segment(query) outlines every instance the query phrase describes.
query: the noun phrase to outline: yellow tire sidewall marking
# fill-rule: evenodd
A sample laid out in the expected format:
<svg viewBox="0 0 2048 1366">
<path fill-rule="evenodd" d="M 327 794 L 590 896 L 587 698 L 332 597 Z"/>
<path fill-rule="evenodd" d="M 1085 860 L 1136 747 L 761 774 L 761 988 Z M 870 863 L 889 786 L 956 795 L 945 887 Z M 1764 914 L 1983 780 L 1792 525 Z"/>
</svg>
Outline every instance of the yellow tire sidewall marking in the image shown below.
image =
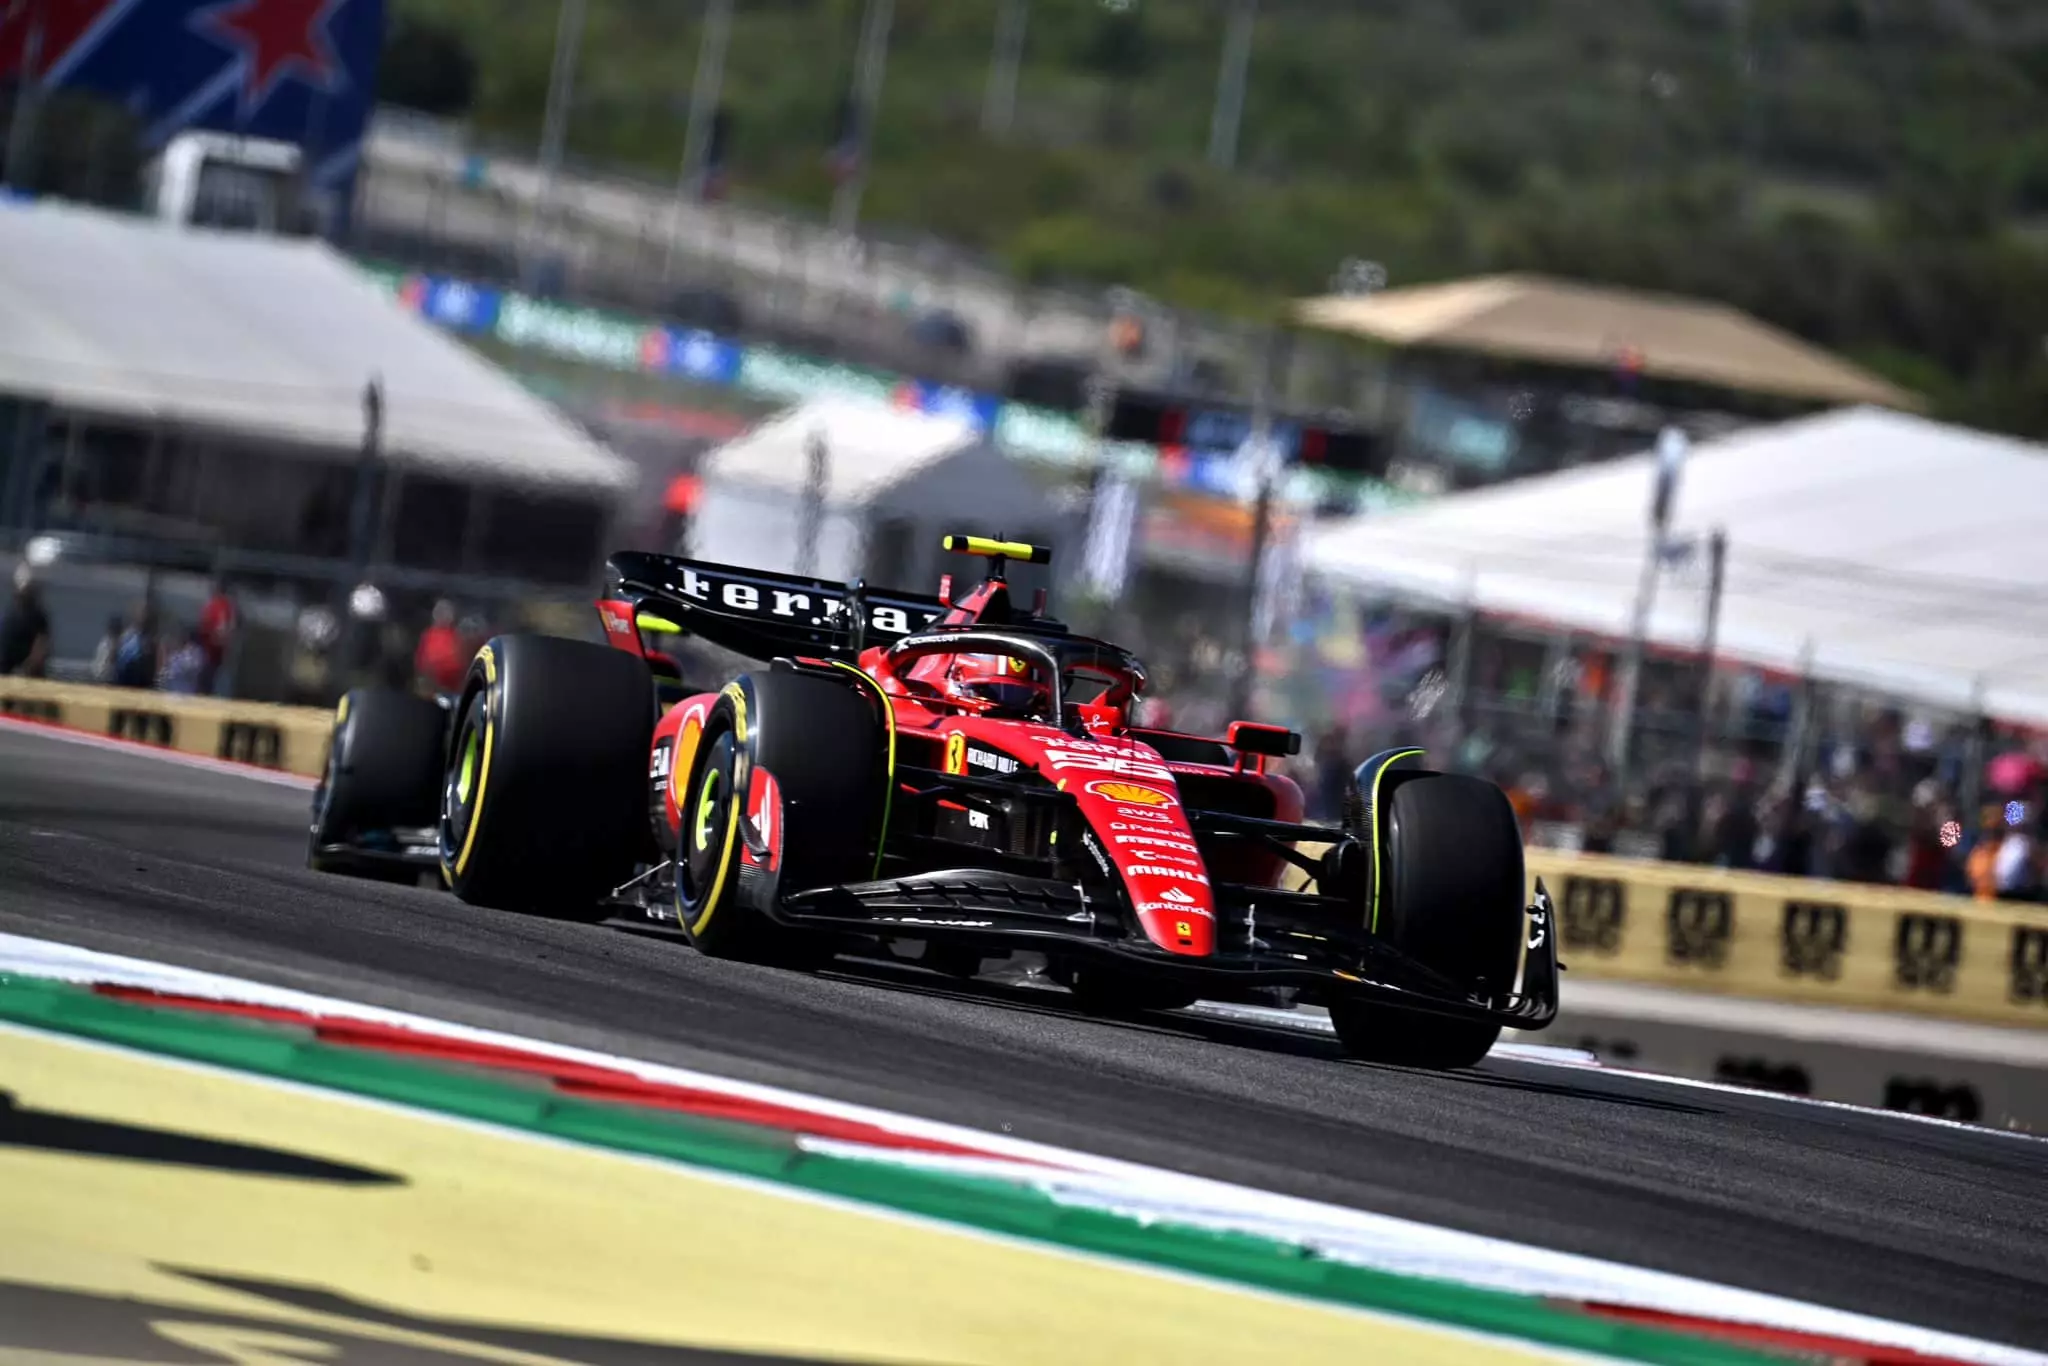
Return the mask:
<svg viewBox="0 0 2048 1366">
<path fill-rule="evenodd" d="M 474 795 L 469 804 L 469 819 L 462 846 L 455 863 L 454 872 L 458 877 L 465 872 L 475 844 L 477 832 L 482 823 L 489 790 L 488 782 L 494 745 L 495 727 L 492 715 L 497 672 L 494 651 L 486 645 L 477 656 L 484 668 L 486 680 L 482 721 L 483 743 L 481 764 L 478 770 Z"/>
<path fill-rule="evenodd" d="M 736 781 L 727 799 L 732 803 L 717 869 L 703 897 L 696 918 L 686 927 L 692 939 L 702 933 L 715 916 L 729 876 L 739 823 L 744 817 L 744 795 Z M 737 772 L 738 756 L 744 753 L 747 738 L 745 694 L 739 683 L 727 684 L 721 694 L 731 701 L 734 718 L 734 733 L 737 743 L 734 772 Z"/>
</svg>

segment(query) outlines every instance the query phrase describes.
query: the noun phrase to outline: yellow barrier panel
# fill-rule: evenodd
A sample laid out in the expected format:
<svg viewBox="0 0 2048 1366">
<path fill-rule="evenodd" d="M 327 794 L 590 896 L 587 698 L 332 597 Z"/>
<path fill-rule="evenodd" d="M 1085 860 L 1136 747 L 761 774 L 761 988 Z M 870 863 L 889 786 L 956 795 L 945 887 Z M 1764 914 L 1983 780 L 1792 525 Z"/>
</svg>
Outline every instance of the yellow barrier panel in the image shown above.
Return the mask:
<svg viewBox="0 0 2048 1366">
<path fill-rule="evenodd" d="M 0 713 L 52 723 L 91 733 L 146 743 L 184 752 L 316 777 L 324 770 L 333 716 L 326 710 L 0 676 Z"/>
<path fill-rule="evenodd" d="M 1557 908 L 1567 1001 L 1573 978 L 1615 979 L 1792 1002 L 1856 1007 L 2048 1029 L 2048 907 L 1986 902 L 1910 890 L 1531 849 L 1526 856 L 1530 874 L 1543 877 Z"/>
</svg>

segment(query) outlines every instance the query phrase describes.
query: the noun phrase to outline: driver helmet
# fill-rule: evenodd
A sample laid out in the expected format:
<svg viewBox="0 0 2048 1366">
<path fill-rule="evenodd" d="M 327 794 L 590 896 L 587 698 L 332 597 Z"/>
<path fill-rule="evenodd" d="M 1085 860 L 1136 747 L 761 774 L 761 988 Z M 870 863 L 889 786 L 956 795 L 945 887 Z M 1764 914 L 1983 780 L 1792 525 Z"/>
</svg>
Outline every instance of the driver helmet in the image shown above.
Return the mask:
<svg viewBox="0 0 2048 1366">
<path fill-rule="evenodd" d="M 1051 714 L 1054 688 L 1041 666 L 1024 659 L 996 654 L 970 654 L 951 657 L 943 675 L 942 687 L 950 697 L 995 714 L 1014 716 L 1042 716 Z"/>
</svg>

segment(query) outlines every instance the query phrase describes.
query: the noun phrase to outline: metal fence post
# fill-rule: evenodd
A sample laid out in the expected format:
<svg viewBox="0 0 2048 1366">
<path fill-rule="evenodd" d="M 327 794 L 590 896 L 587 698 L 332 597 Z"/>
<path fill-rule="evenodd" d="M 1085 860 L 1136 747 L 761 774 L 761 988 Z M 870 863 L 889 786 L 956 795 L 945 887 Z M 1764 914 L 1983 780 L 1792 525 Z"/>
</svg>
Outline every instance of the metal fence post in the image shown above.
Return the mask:
<svg viewBox="0 0 2048 1366">
<path fill-rule="evenodd" d="M 1712 703 L 1720 617 L 1723 598 L 1727 542 L 1726 529 L 1716 528 L 1709 537 L 1709 584 L 1702 644 L 1701 677 L 1694 720 L 1693 767 L 1696 784 L 1704 780 L 1708 747 L 1709 715 Z"/>
<path fill-rule="evenodd" d="M 1968 844 L 1973 846 L 1979 837 L 1978 808 L 1983 799 L 1983 782 L 1987 763 L 1988 733 L 1990 721 L 1986 709 L 1984 680 L 1980 677 L 1974 684 L 1969 736 L 1963 759 L 1963 772 L 1959 775 L 1958 794 L 1959 814 Z"/>
</svg>

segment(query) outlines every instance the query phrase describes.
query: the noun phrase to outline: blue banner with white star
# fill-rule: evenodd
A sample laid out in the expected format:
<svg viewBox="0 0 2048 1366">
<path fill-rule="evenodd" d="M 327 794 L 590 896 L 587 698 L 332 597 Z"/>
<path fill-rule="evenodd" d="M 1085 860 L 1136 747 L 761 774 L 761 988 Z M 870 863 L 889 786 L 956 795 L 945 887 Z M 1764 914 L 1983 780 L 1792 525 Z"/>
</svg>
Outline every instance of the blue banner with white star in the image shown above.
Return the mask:
<svg viewBox="0 0 2048 1366">
<path fill-rule="evenodd" d="M 350 183 L 372 105 L 384 20 L 384 0 L 0 0 L 0 79 L 19 72 L 31 61 L 46 86 L 93 90 L 125 104 L 145 126 L 148 145 L 156 148 L 185 129 L 209 129 L 289 142 L 305 148 L 305 162 L 315 183 L 336 188 Z"/>
</svg>

